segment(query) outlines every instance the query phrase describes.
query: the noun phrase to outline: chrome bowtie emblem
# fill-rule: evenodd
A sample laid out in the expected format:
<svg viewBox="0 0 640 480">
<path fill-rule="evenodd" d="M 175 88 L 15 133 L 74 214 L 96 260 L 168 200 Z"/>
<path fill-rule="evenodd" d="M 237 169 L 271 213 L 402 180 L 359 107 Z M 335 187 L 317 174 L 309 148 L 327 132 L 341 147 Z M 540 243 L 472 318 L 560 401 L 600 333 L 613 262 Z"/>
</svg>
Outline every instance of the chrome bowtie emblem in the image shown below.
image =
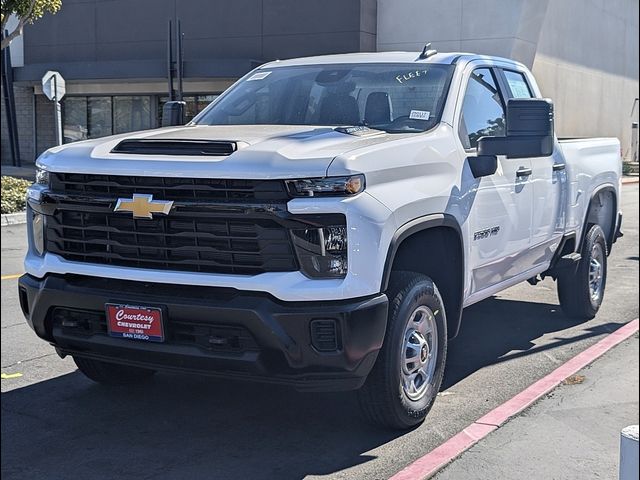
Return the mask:
<svg viewBox="0 0 640 480">
<path fill-rule="evenodd" d="M 153 213 L 158 213 L 168 215 L 173 205 L 174 201 L 153 200 L 153 195 L 141 194 L 133 194 L 133 198 L 129 199 L 119 198 L 113 211 L 120 212 L 132 212 L 134 218 L 153 218 Z"/>
</svg>

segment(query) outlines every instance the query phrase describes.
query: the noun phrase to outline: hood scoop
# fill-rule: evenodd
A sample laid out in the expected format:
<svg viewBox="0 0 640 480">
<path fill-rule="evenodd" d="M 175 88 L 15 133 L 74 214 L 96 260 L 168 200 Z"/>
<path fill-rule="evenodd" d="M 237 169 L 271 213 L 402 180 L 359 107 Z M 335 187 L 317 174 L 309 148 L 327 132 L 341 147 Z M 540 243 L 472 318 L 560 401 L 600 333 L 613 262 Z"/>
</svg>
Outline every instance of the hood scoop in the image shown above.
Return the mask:
<svg viewBox="0 0 640 480">
<path fill-rule="evenodd" d="M 118 153 L 142 155 L 207 156 L 229 156 L 237 150 L 237 143 L 230 141 L 197 140 L 175 139 L 128 139 L 120 142 L 110 151 L 113 153 Z"/>
</svg>

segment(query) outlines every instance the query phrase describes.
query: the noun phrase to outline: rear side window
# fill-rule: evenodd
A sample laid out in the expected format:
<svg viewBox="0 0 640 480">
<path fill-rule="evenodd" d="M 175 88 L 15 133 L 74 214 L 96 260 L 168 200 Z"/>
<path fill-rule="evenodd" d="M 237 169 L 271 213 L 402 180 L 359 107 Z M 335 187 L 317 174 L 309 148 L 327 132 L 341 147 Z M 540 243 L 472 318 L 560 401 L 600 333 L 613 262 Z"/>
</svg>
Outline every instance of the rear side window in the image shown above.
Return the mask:
<svg viewBox="0 0 640 480">
<path fill-rule="evenodd" d="M 512 94 L 512 98 L 533 98 L 533 95 L 523 74 L 519 72 L 505 70 L 503 71 Z"/>
<path fill-rule="evenodd" d="M 489 68 L 481 68 L 473 71 L 469 79 L 463 102 L 459 131 L 460 139 L 465 149 L 476 148 L 478 139 L 483 136 L 505 136 L 505 115 L 501 96 L 494 78 Z"/>
</svg>

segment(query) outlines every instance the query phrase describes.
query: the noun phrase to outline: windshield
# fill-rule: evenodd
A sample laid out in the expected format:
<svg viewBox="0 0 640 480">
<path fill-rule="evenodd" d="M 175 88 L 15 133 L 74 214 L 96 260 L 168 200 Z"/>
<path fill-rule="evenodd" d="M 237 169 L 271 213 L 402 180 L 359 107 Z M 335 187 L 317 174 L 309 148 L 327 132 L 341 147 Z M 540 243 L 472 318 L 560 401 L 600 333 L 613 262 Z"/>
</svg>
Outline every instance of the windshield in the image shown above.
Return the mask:
<svg viewBox="0 0 640 480">
<path fill-rule="evenodd" d="M 365 126 L 394 133 L 421 132 L 432 128 L 439 122 L 454 68 L 452 65 L 374 64 L 341 64 L 264 68 L 249 74 L 195 119 L 194 123 L 202 125 L 288 125 Z"/>
</svg>

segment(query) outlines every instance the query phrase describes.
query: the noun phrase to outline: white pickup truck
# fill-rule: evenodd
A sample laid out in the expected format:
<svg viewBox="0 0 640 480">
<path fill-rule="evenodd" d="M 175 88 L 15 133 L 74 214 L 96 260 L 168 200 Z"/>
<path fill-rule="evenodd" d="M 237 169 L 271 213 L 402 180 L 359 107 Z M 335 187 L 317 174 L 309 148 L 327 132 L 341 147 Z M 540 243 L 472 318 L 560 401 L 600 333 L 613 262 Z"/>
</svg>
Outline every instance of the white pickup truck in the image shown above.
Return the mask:
<svg viewBox="0 0 640 480">
<path fill-rule="evenodd" d="M 302 390 L 357 390 L 362 410 L 367 419 L 386 427 L 407 428 L 423 420 L 435 400 L 443 376 L 448 341 L 458 333 L 463 309 L 519 282 L 556 278 L 562 310 L 571 317 L 592 318 L 603 301 L 608 254 L 620 233 L 621 158 L 617 138 L 558 140 L 554 134 L 552 102 L 543 99 L 533 76 L 524 65 L 505 59 L 467 54 L 425 52 L 353 54 L 278 61 L 261 66 L 238 81 L 188 124 L 74 143 L 48 150 L 38 160 L 37 182 L 28 191 L 29 248 L 19 286 L 20 306 L 35 333 L 52 344 L 60 356 L 71 355 L 82 373 L 101 383 L 138 382 L 163 369 L 290 385 Z"/>
</svg>

